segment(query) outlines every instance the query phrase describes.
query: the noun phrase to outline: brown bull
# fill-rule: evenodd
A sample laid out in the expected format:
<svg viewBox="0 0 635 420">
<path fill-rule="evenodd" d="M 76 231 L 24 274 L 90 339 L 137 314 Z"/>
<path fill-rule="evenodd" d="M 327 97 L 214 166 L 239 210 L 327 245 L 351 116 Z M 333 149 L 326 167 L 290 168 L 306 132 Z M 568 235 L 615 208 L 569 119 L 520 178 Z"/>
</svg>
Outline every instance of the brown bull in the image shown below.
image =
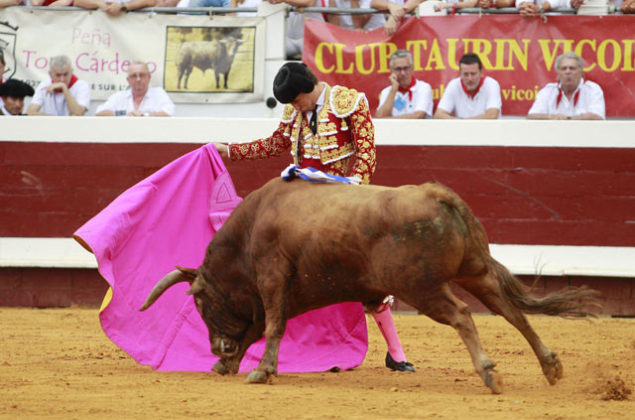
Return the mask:
<svg viewBox="0 0 635 420">
<path fill-rule="evenodd" d="M 197 270 L 181 268 L 170 273 L 155 286 L 141 310 L 145 310 L 169 287 L 177 282 L 188 281 L 198 310 L 207 325 L 213 354 L 221 358 L 213 368 L 216 372 L 235 374 L 248 347 L 265 333 L 266 347 L 258 367 L 248 375 L 247 382 L 257 383 L 266 382 L 276 373 L 279 346 L 288 319 L 315 308 L 346 301 L 360 301 L 374 307 L 388 294 L 392 294 L 437 321 L 455 328 L 467 347 L 477 372 L 494 394 L 503 391 L 501 378 L 483 349 L 467 305 L 452 295 L 449 282 L 454 281 L 479 299 L 492 311 L 503 316 L 523 334 L 533 349 L 550 384 L 555 384 L 562 376 L 562 365 L 555 353 L 545 346 L 522 313 L 577 316 L 588 315 L 586 308 L 596 304 L 595 292 L 584 288 L 564 290 L 538 299 L 527 294 L 523 285 L 501 264 L 491 257 L 485 231 L 466 204 L 451 190 L 439 184 L 398 187 L 311 184 L 298 180 L 289 183 L 277 178 L 251 194 L 238 206 L 208 246 L 203 264 Z"/>
</svg>

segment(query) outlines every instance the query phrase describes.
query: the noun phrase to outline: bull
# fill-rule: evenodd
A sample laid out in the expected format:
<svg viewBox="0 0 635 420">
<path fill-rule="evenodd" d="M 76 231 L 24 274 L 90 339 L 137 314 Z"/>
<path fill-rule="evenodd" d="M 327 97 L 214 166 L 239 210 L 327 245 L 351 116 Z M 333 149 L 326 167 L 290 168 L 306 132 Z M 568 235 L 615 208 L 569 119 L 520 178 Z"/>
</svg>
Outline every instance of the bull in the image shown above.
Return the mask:
<svg viewBox="0 0 635 420">
<path fill-rule="evenodd" d="M 176 64 L 178 72 L 177 89 L 180 89 L 181 83 L 184 78 L 183 88 L 187 90 L 187 84 L 191 73 L 194 67 L 198 68 L 204 73 L 209 69 L 214 71 L 216 84 L 216 88 L 220 88 L 220 76 L 223 75 L 223 85 L 224 89 L 228 89 L 228 77 L 236 52 L 242 41 L 232 36 L 228 36 L 219 40 L 187 42 L 182 43 L 177 53 Z"/>
<path fill-rule="evenodd" d="M 245 378 L 248 383 L 268 383 L 277 372 L 278 349 L 288 319 L 313 309 L 346 301 L 359 301 L 371 308 L 376 307 L 386 295 L 392 294 L 434 320 L 454 327 L 467 347 L 476 371 L 493 393 L 502 393 L 502 378 L 483 349 L 467 305 L 452 294 L 449 282 L 455 282 L 474 295 L 493 312 L 501 315 L 522 333 L 531 346 L 549 383 L 553 385 L 563 376 L 563 368 L 558 356 L 545 345 L 531 327 L 524 313 L 570 316 L 588 316 L 598 304 L 597 292 L 585 287 L 567 289 L 539 298 L 531 296 L 524 285 L 490 255 L 486 233 L 467 205 L 451 189 L 435 183 L 395 188 L 370 185 L 360 186 L 320 184 L 274 179 L 252 193 L 237 207 L 209 244 L 202 265 L 196 269 L 178 267 L 162 279 L 149 294 L 141 310 L 145 310 L 172 285 L 185 281 L 191 283 L 187 294 L 194 296 L 195 304 L 208 329 L 212 353 L 220 358 L 212 369 L 221 374 L 235 374 L 248 347 L 264 334 L 266 341 L 265 351 L 257 367 Z"/>
</svg>

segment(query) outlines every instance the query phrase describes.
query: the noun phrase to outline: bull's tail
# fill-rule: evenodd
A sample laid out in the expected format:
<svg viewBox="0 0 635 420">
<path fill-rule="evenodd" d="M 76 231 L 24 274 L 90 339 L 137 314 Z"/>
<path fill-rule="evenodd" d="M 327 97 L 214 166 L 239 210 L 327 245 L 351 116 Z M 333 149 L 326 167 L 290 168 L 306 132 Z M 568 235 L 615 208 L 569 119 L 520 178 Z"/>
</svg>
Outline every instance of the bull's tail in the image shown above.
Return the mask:
<svg viewBox="0 0 635 420">
<path fill-rule="evenodd" d="M 443 189 L 437 191 L 441 203 L 453 210 L 453 213 L 467 240 L 466 254 L 474 256 L 479 254 L 480 258 L 471 258 L 470 270 L 480 271 L 485 267 L 498 281 L 501 294 L 518 309 L 525 313 L 570 317 L 582 317 L 594 314 L 601 306 L 598 292 L 585 286 L 579 287 L 569 287 L 540 298 L 531 295 L 528 288 L 503 265 L 494 259 L 489 252 L 487 234 L 466 203 L 462 200 L 451 190 L 438 184 Z M 475 260 L 479 260 L 484 264 L 473 264 Z"/>
<path fill-rule="evenodd" d="M 500 289 L 505 298 L 524 313 L 535 314 L 543 314 L 555 316 L 574 317 L 595 316 L 595 312 L 601 307 L 598 291 L 591 289 L 586 286 L 576 287 L 568 287 L 540 298 L 530 295 L 528 288 L 504 266 L 489 255 L 489 268 L 499 282 Z"/>
</svg>

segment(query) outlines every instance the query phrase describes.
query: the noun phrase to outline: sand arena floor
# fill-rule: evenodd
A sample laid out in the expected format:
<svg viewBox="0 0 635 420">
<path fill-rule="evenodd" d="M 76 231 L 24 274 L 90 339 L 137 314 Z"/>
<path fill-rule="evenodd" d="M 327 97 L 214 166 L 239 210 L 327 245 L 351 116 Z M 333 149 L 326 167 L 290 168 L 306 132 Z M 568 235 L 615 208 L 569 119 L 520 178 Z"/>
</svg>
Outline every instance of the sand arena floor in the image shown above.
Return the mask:
<svg viewBox="0 0 635 420">
<path fill-rule="evenodd" d="M 135 418 L 304 419 L 613 419 L 635 419 L 635 397 L 633 393 L 635 376 L 635 319 L 568 320 L 538 316 L 530 316 L 530 321 L 546 344 L 559 353 L 564 366 L 564 378 L 555 386 L 548 385 L 531 350 L 520 334 L 500 317 L 481 315 L 474 318 L 486 351 L 497 363 L 506 387 L 502 395 L 492 395 L 475 374 L 466 349 L 453 329 L 436 323 L 423 316 L 399 314 L 396 320 L 406 352 L 417 369 L 415 374 L 391 372 L 383 366 L 385 345 L 371 319 L 369 352 L 363 365 L 351 371 L 302 374 L 282 374 L 274 379 L 274 385 L 245 385 L 245 375 L 224 377 L 211 373 L 156 372 L 135 362 L 108 340 L 101 330 L 95 308 L 46 309 L 0 308 L 0 418 L 128 419 Z M 621 397 L 629 397 L 625 400 L 605 399 Z"/>
</svg>

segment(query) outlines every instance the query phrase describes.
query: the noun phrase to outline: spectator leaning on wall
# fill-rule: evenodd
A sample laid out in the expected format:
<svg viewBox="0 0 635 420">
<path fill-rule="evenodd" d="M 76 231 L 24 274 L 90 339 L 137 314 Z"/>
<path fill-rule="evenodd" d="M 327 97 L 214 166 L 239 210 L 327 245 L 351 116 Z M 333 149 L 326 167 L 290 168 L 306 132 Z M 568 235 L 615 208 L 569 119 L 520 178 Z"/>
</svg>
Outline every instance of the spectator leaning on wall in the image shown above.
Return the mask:
<svg viewBox="0 0 635 420">
<path fill-rule="evenodd" d="M 545 12 L 557 11 L 559 9 L 571 8 L 578 9 L 582 4 L 584 0 L 516 0 L 515 5 L 522 17 L 533 17 Z"/>
<path fill-rule="evenodd" d="M 514 8 L 515 6 L 515 0 L 479 0 L 478 3 L 478 7 L 483 8 Z"/>
<path fill-rule="evenodd" d="M 602 88 L 596 83 L 584 80 L 583 75 L 584 64 L 582 58 L 572 52 L 568 52 L 559 56 L 556 60 L 555 64 L 558 82 L 549 83 L 539 91 L 533 104 L 527 116 L 528 119 L 593 119 L 598 120 L 605 119 L 605 104 Z"/>
<path fill-rule="evenodd" d="M 460 118 L 489 119 L 496 119 L 501 117 L 501 109 L 502 103 L 499 83 L 491 77 L 483 75 L 481 59 L 474 53 L 467 53 L 459 60 L 459 77 L 450 81 L 438 105 L 434 118 L 437 119 Z"/>
<path fill-rule="evenodd" d="M 90 87 L 87 82 L 80 80 L 73 74 L 73 70 L 70 58 L 61 54 L 50 59 L 49 74 L 51 78 L 40 83 L 36 89 L 35 94 L 27 110 L 27 115 L 81 116 L 85 114 L 90 105 Z"/>
<path fill-rule="evenodd" d="M 129 89 L 115 93 L 103 104 L 98 107 L 96 111 L 96 116 L 131 116 L 135 117 L 150 116 L 173 116 L 175 111 L 175 106 L 165 91 L 160 87 L 149 87 L 151 77 L 149 69 L 146 63 L 138 61 L 134 61 L 128 68 L 128 73 L 127 80 L 129 85 Z"/>
<path fill-rule="evenodd" d="M 431 87 L 428 83 L 418 80 L 414 76 L 413 61 L 411 53 L 406 50 L 398 50 L 391 55 L 390 62 L 391 72 L 389 78 L 390 85 L 381 91 L 376 117 L 381 118 L 407 118 L 411 119 L 431 117 L 433 105 L 432 100 L 432 91 Z"/>
</svg>

